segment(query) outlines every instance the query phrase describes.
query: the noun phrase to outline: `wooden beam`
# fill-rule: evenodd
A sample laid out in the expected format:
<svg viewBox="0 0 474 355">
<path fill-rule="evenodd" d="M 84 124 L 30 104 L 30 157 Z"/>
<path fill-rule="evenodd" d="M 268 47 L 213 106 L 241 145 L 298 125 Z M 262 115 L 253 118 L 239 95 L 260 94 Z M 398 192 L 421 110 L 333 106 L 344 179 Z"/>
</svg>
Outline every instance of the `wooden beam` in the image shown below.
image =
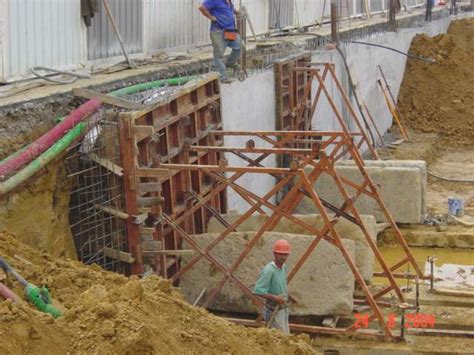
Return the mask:
<svg viewBox="0 0 474 355">
<path fill-rule="evenodd" d="M 194 254 L 194 250 L 159 250 L 155 251 L 143 251 L 145 252 L 157 254 L 162 255 L 190 255 Z"/>
<path fill-rule="evenodd" d="M 132 129 L 133 129 L 133 134 L 136 140 L 136 142 L 139 142 L 151 136 L 155 133 L 155 128 L 152 126 L 142 126 L 134 125 Z"/>
<path fill-rule="evenodd" d="M 123 175 L 123 168 L 118 165 L 107 159 L 101 158 L 98 157 L 95 153 L 91 153 L 90 155 L 89 153 L 89 158 L 98 164 L 102 166 L 116 175 L 120 177 L 124 176 Z"/>
<path fill-rule="evenodd" d="M 152 207 L 157 205 L 161 205 L 163 203 L 164 199 L 163 197 L 140 197 L 136 200 L 138 200 L 138 205 L 141 207 Z"/>
<path fill-rule="evenodd" d="M 474 331 L 464 330 L 460 330 L 438 329 L 430 329 L 414 328 L 410 328 L 408 331 L 409 334 L 417 335 L 422 336 L 420 335 L 433 336 L 439 336 L 460 337 L 465 337 L 474 338 Z"/>
<path fill-rule="evenodd" d="M 103 211 L 109 214 L 125 220 L 129 218 L 129 215 L 126 213 L 115 208 L 104 206 L 96 203 L 95 208 Z"/>
<path fill-rule="evenodd" d="M 140 227 L 139 230 L 140 234 L 153 235 L 153 234 L 156 230 L 155 228 L 147 227 Z"/>
<path fill-rule="evenodd" d="M 162 188 L 161 183 L 139 183 L 138 185 L 138 189 L 141 194 L 152 192 L 161 192 L 162 190 Z"/>
<path fill-rule="evenodd" d="M 80 88 L 75 88 L 72 90 L 74 96 L 90 99 L 94 98 L 98 99 L 103 103 L 118 107 L 123 108 L 130 110 L 138 110 L 144 108 L 141 104 L 131 101 L 101 93 L 86 89 Z"/>
<path fill-rule="evenodd" d="M 441 295 L 453 296 L 458 297 L 474 298 L 474 292 L 472 292 L 465 290 L 443 289 L 445 288 L 434 288 L 433 293 Z"/>
<path fill-rule="evenodd" d="M 137 168 L 136 171 L 136 176 L 139 177 L 145 177 L 156 178 L 160 179 L 165 180 L 171 177 L 170 172 L 168 169 L 158 168 Z"/>
<path fill-rule="evenodd" d="M 121 251 L 106 247 L 104 247 L 103 251 L 105 256 L 111 258 L 124 262 L 132 264 L 135 260 L 130 253 L 123 252 Z"/>
</svg>

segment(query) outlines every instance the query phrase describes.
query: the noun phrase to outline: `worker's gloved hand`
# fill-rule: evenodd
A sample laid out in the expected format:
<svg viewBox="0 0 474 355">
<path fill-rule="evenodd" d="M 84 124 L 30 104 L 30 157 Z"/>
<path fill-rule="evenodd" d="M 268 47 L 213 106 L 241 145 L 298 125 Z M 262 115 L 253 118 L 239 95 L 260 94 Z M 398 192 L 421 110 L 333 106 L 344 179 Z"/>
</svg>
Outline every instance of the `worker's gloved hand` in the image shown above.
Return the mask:
<svg viewBox="0 0 474 355">
<path fill-rule="evenodd" d="M 51 298 L 48 289 L 45 287 L 40 288 L 30 283 L 28 283 L 26 287 L 25 292 L 27 299 L 33 304 L 41 311 L 46 313 L 50 313 L 53 317 L 57 318 L 63 314 L 51 304 Z"/>
</svg>

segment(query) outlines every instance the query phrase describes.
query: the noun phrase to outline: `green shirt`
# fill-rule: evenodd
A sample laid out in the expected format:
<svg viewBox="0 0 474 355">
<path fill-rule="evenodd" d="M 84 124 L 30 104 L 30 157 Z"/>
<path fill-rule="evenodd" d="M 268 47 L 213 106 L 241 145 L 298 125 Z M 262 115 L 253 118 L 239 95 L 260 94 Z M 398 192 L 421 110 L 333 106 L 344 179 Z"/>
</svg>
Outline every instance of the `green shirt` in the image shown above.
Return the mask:
<svg viewBox="0 0 474 355">
<path fill-rule="evenodd" d="M 270 294 L 280 296 L 287 300 L 288 296 L 287 275 L 288 267 L 285 263 L 281 269 L 277 267 L 274 261 L 270 262 L 261 270 L 259 278 L 257 281 L 253 291 L 254 294 Z"/>
</svg>

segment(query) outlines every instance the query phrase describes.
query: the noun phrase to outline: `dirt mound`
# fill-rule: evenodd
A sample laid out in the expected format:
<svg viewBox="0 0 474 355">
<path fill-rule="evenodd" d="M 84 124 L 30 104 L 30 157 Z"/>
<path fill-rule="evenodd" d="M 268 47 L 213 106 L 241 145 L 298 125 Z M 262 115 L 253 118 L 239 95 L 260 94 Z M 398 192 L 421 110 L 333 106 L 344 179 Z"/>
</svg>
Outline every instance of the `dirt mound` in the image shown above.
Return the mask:
<svg viewBox="0 0 474 355">
<path fill-rule="evenodd" d="M 97 266 L 87 267 L 78 262 L 55 259 L 47 254 L 41 254 L 22 244 L 9 235 L 0 234 L 0 254 L 27 280 L 37 285 L 51 285 L 53 298 L 64 311 L 64 316 L 57 319 L 35 310 L 29 303 L 13 304 L 9 301 L 0 302 L 0 335 L 4 340 L 0 342 L 0 354 L 14 354 L 30 352 L 55 354 L 76 353 L 119 353 L 124 354 L 187 353 L 294 353 L 298 354 L 315 353 L 309 344 L 306 336 L 286 337 L 273 330 L 261 329 L 250 329 L 228 323 L 202 309 L 190 306 L 169 282 L 156 276 L 147 277 L 143 279 L 131 278 L 105 271 Z M 8 278 L 2 281 L 19 295 L 23 293 L 18 283 Z"/>
<path fill-rule="evenodd" d="M 444 144 L 453 146 L 466 145 L 474 145 L 474 18 L 452 22 L 447 34 L 439 35 L 432 38 L 425 35 L 417 35 L 412 42 L 410 53 L 420 56 L 433 58 L 437 62 L 432 64 L 411 59 L 408 61 L 407 68 L 399 97 L 399 106 L 407 124 L 414 129 L 427 133 L 438 133 Z"/>
</svg>

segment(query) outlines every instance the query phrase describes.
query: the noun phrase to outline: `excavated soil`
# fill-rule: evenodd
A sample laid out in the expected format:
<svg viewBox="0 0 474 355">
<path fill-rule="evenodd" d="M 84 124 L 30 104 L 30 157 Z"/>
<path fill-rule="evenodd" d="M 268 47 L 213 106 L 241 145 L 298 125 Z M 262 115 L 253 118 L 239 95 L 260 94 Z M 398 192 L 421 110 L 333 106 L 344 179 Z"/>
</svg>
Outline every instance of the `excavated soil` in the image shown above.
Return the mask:
<svg viewBox="0 0 474 355">
<path fill-rule="evenodd" d="M 103 270 L 97 266 L 88 267 L 76 261 L 54 259 L 50 254 L 42 254 L 22 244 L 10 235 L 0 234 L 0 253 L 24 278 L 37 285 L 49 284 L 55 302 L 65 311 L 64 316 L 55 320 L 50 315 L 39 312 L 24 300 L 20 305 L 4 300 L 0 305 L 0 354 L 34 353 L 43 354 L 78 354 L 90 353 L 113 354 L 223 353 L 232 354 L 264 353 L 303 354 L 316 353 L 311 347 L 307 336 L 283 336 L 279 331 L 264 329 L 251 329 L 231 324 L 209 313 L 203 309 L 194 307 L 185 302 L 181 294 L 167 281 L 155 276 L 139 279 L 135 277 L 130 278 Z M 18 295 L 23 295 L 19 283 L 2 274 L 0 279 Z"/>
<path fill-rule="evenodd" d="M 473 157 L 474 137 L 474 17 L 452 22 L 447 33 L 433 37 L 419 35 L 414 38 L 409 52 L 419 56 L 434 58 L 437 62 L 432 64 L 412 59 L 408 60 L 407 67 L 399 96 L 399 107 L 404 121 L 411 130 L 410 140 L 390 151 L 390 157 L 394 159 L 421 159 L 426 160 L 429 172 L 428 183 L 427 202 L 428 212 L 435 214 L 447 213 L 447 197 L 459 197 L 465 199 L 465 215 L 473 215 L 474 201 L 474 161 Z M 455 180 L 466 180 L 471 182 L 461 182 Z"/>
<path fill-rule="evenodd" d="M 426 133 L 437 133 L 444 146 L 474 146 L 474 18 L 469 18 L 453 22 L 448 29 L 448 33 L 436 36 L 431 38 L 425 35 L 417 35 L 412 42 L 410 53 L 416 55 L 435 59 L 436 63 L 428 63 L 412 59 L 408 60 L 406 71 L 399 97 L 399 107 L 407 125 L 416 130 Z"/>
</svg>

